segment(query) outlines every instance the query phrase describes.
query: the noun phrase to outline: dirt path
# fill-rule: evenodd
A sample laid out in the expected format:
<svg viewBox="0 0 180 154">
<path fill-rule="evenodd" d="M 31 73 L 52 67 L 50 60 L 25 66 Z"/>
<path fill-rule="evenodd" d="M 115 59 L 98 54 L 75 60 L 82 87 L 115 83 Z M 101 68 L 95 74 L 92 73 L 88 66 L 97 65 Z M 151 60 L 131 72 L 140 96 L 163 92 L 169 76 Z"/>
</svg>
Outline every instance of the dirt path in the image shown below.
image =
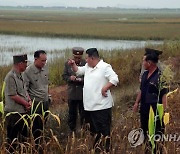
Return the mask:
<svg viewBox="0 0 180 154">
<path fill-rule="evenodd" d="M 52 105 L 54 106 L 62 104 L 60 105 L 62 105 L 66 103 L 67 103 L 67 85 L 63 85 L 59 86 L 51 88 L 50 89 L 49 93 L 52 95 Z"/>
</svg>

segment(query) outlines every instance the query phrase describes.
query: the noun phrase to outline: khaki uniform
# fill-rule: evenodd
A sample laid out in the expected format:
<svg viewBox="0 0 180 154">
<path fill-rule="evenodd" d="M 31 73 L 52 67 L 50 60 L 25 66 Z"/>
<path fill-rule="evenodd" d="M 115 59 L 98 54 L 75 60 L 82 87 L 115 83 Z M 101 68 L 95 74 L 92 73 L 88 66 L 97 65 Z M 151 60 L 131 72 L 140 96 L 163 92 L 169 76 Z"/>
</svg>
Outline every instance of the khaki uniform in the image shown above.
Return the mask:
<svg viewBox="0 0 180 154">
<path fill-rule="evenodd" d="M 18 95 L 25 99 L 27 101 L 28 101 L 27 92 L 27 91 L 24 80 L 21 74 L 22 73 L 18 73 L 12 69 L 6 76 L 5 79 L 5 85 L 6 83 L 5 90 L 5 112 L 13 112 L 26 113 L 26 111 L 23 105 L 17 103 L 13 100 L 12 100 L 10 96 L 13 96 Z"/>
<path fill-rule="evenodd" d="M 34 100 L 34 103 L 32 111 L 34 114 L 34 112 L 42 116 L 43 114 L 46 122 L 48 114 L 46 111 L 49 109 L 48 92 L 48 72 L 48 68 L 46 64 L 41 70 L 36 67 L 33 62 L 29 67 L 28 67 L 24 73 L 24 76 L 25 80 L 29 95 L 32 101 Z M 40 140 L 40 136 L 42 135 L 43 126 L 43 122 L 40 116 L 36 116 L 33 122 L 32 132 L 35 139 L 36 144 L 39 144 Z M 44 115 L 42 111 L 46 112 L 45 113 Z"/>
<path fill-rule="evenodd" d="M 28 67 L 24 73 L 24 76 L 27 88 L 28 88 L 28 92 L 32 101 L 35 99 L 36 102 L 40 102 L 41 101 L 45 102 L 48 101 L 48 84 L 49 80 L 48 75 L 48 67 L 45 65 L 46 66 L 41 69 L 43 70 L 39 70 L 33 63 Z"/>
<path fill-rule="evenodd" d="M 5 97 L 5 114 L 12 112 L 16 112 L 8 115 L 5 120 L 6 121 L 7 139 L 7 143 L 7 148 L 9 153 L 14 153 L 14 149 L 16 149 L 18 145 L 17 144 L 13 142 L 16 138 L 20 143 L 25 141 L 24 137 L 28 137 L 28 133 L 26 124 L 25 124 L 24 120 L 25 118 L 28 122 L 28 115 L 27 117 L 28 112 L 25 108 L 24 105 L 18 104 L 21 102 L 18 102 L 14 101 L 14 98 L 18 98 L 19 97 L 25 100 L 27 104 L 29 99 L 28 95 L 24 80 L 22 76 L 22 73 L 18 73 L 17 71 L 19 67 L 20 66 L 15 64 L 23 63 L 21 65 L 23 69 L 25 69 L 27 65 L 27 55 L 26 54 L 22 55 L 14 55 L 13 58 L 14 67 L 12 68 L 6 76 L 4 81 L 5 83 L 4 95 Z M 24 118 L 22 120 L 22 114 Z M 13 99 L 10 97 L 14 97 Z"/>
</svg>

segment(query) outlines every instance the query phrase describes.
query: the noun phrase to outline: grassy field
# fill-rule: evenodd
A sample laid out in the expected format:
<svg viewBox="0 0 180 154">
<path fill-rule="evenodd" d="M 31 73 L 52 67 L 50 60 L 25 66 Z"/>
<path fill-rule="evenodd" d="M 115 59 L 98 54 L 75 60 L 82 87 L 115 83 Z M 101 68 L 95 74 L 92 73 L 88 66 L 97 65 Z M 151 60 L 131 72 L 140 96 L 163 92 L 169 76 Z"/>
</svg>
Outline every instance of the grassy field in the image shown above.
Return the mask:
<svg viewBox="0 0 180 154">
<path fill-rule="evenodd" d="M 10 10 L 4 9 L 0 9 L 0 33 L 28 35 L 59 36 L 99 38 L 111 39 L 109 38 L 122 39 L 161 39 L 166 40 L 162 45 L 154 46 L 146 46 L 148 47 L 157 48 L 164 51 L 160 61 L 167 65 L 171 65 L 171 68 L 174 74 L 174 77 L 170 85 L 170 91 L 179 88 L 180 82 L 180 17 L 179 10 L 175 11 L 169 10 L 164 11 L 160 10 L 151 11 L 149 10 L 124 10 L 118 11 L 111 10 L 108 12 L 107 10 L 98 12 L 93 10 L 86 11 L 82 10 L 67 11 L 63 10 L 49 10 L 39 9 L 41 10 L 22 9 L 18 10 L 14 9 Z M 145 152 L 145 145 L 143 144 L 135 148 L 131 147 L 127 139 L 128 133 L 132 130 L 140 127 L 139 114 L 131 112 L 139 87 L 139 76 L 144 49 L 140 48 L 138 49 L 122 50 L 100 51 L 100 55 L 106 62 L 110 63 L 120 79 L 120 83 L 117 88 L 113 88 L 112 92 L 115 103 L 113 110 L 112 129 L 111 133 L 112 147 L 112 154 L 140 154 Z M 44 152 L 48 154 L 59 154 L 63 153 L 68 154 L 94 154 L 95 152 L 92 146 L 93 137 L 86 131 L 79 129 L 76 136 L 71 137 L 68 135 L 67 116 L 67 102 L 64 104 L 52 104 L 50 109 L 52 113 L 56 114 L 61 120 L 60 128 L 53 116 L 49 118 L 42 137 L 43 141 L 42 147 L 44 148 Z M 168 111 L 170 114 L 170 122 L 166 127 L 165 134 L 176 134 L 180 135 L 179 109 L 180 107 L 180 92 L 179 90 L 168 98 Z M 50 61 L 49 61 L 51 88 L 66 84 L 61 79 L 61 77 L 65 61 L 71 56 L 71 52 L 66 49 L 64 57 Z M 163 146 L 164 153 L 176 154 L 180 153 L 180 142 L 165 142 Z M 34 142 L 31 137 L 29 141 L 20 145 L 20 151 L 16 153 L 38 153 L 34 148 Z M 6 131 L 1 118 L 0 129 L 0 149 L 3 154 L 6 145 L 5 134 Z M 4 77 L 11 68 L 11 66 L 7 66 L 5 67 L 0 67 L 1 76 L 0 77 L 0 87 L 1 89 Z M 103 153 L 103 149 L 99 150 Z"/>
<path fill-rule="evenodd" d="M 66 37 L 92 38 L 115 39 L 140 40 L 175 40 L 180 39 L 180 10 L 109 10 L 111 11 L 103 10 L 77 10 L 79 9 L 71 10 L 65 10 L 57 9 L 53 10 L 49 9 L 12 9 L 14 10 L 4 9 L 0 8 L 0 33 L 7 34 L 35 35 L 47 36 Z"/>
</svg>

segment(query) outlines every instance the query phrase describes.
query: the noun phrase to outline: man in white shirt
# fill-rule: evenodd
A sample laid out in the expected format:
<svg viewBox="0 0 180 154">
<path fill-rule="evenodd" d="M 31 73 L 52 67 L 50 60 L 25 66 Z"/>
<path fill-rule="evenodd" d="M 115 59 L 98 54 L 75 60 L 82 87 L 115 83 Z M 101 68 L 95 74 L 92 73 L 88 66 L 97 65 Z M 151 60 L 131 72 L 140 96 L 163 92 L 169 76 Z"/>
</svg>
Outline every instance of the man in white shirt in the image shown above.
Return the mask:
<svg viewBox="0 0 180 154">
<path fill-rule="evenodd" d="M 86 65 L 82 67 L 78 67 L 75 63 L 74 60 L 70 59 L 68 63 L 72 66 L 73 71 L 74 71 L 79 75 L 84 75 L 84 80 L 83 97 L 84 107 L 85 111 L 87 111 L 88 116 L 90 119 L 90 124 L 94 131 L 97 135 L 94 145 L 97 143 L 102 135 L 107 138 L 106 143 L 106 151 L 109 151 L 110 145 L 110 132 L 111 120 L 112 116 L 111 113 L 111 109 L 113 105 L 113 100 L 110 92 L 110 88 L 115 85 L 115 86 L 118 84 L 119 80 L 118 81 L 118 76 L 113 70 L 110 64 L 108 64 L 104 62 L 100 59 L 99 54 L 96 48 L 91 48 L 87 50 L 86 51 Z"/>
</svg>

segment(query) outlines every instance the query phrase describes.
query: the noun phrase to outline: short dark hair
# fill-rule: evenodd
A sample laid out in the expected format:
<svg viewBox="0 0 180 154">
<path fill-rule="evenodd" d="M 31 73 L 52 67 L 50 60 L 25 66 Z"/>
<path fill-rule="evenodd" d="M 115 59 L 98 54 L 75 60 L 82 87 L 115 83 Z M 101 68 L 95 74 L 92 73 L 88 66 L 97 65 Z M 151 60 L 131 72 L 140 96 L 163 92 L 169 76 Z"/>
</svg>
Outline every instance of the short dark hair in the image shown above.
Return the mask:
<svg viewBox="0 0 180 154">
<path fill-rule="evenodd" d="M 92 57 L 99 58 L 99 54 L 97 49 L 95 48 L 90 48 L 86 50 L 86 55 L 87 53 L 89 57 Z"/>
<path fill-rule="evenodd" d="M 153 53 L 149 54 L 144 55 L 146 56 L 145 60 L 148 61 L 149 60 L 153 62 L 154 63 L 158 63 L 159 57 L 157 54 Z"/>
<path fill-rule="evenodd" d="M 35 50 L 34 57 L 35 58 L 39 58 L 40 56 L 40 54 L 45 54 L 47 53 L 43 50 L 37 50 L 36 52 Z"/>
</svg>

